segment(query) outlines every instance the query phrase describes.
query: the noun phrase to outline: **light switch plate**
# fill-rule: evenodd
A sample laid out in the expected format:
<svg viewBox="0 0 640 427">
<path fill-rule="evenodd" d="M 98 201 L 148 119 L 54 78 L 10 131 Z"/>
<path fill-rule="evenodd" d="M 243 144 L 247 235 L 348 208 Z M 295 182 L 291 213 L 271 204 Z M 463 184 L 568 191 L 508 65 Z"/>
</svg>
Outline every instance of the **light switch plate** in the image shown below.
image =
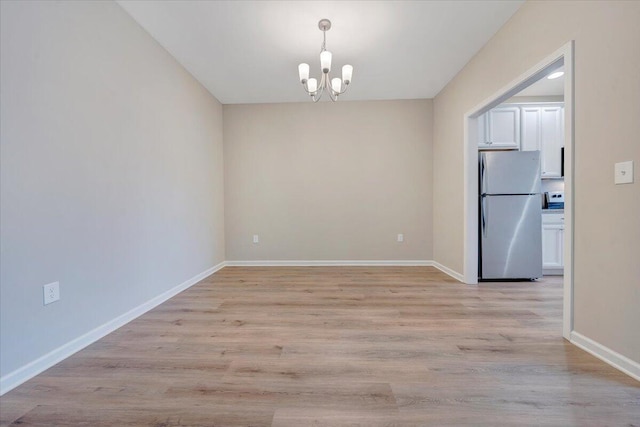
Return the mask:
<svg viewBox="0 0 640 427">
<path fill-rule="evenodd" d="M 634 174 L 633 167 L 633 161 L 627 161 L 621 162 L 615 164 L 614 170 L 615 176 L 614 180 L 615 184 L 624 184 L 633 183 Z"/>
<path fill-rule="evenodd" d="M 253 243 L 255 244 L 259 243 L 259 235 L 253 235 Z"/>
</svg>

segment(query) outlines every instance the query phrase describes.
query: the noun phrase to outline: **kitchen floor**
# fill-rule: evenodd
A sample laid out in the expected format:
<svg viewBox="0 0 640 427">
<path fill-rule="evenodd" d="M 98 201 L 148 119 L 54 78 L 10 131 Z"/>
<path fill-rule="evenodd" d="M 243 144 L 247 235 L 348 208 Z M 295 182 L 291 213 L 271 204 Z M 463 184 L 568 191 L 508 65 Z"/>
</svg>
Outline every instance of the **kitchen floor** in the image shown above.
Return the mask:
<svg viewBox="0 0 640 427">
<path fill-rule="evenodd" d="M 255 268 L 227 267 L 0 398 L 1 425 L 182 426 L 416 426 L 439 425 L 535 426 L 638 425 L 640 418 L 640 383 L 565 341 L 561 336 L 562 277 L 547 277 L 536 282 L 484 282 L 478 286 L 463 285 L 431 267 L 339 267 Z"/>
</svg>

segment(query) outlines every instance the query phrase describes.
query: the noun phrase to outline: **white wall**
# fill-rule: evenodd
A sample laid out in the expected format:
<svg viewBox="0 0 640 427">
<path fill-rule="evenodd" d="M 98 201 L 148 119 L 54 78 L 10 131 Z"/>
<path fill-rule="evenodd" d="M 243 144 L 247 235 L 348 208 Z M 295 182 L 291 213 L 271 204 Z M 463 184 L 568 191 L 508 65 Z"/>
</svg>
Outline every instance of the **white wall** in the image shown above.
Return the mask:
<svg viewBox="0 0 640 427">
<path fill-rule="evenodd" d="M 464 216 L 463 193 L 463 115 L 571 40 L 575 40 L 575 152 L 575 218 L 574 293 L 575 331 L 640 364 L 640 262 L 640 179 L 636 165 L 635 185 L 614 185 L 614 163 L 627 160 L 640 164 L 640 24 L 640 2 L 598 1 L 527 1 L 434 100 L 434 256 L 437 261 L 459 272 L 463 269 L 463 220 Z"/>
<path fill-rule="evenodd" d="M 333 102 L 276 104 L 224 105 L 226 252 L 229 260 L 432 260 L 432 100 L 408 100 L 404 101 Z M 260 235 L 260 244 L 252 244 L 252 234 Z M 397 243 L 397 233 L 404 234 L 405 242 Z"/>
<path fill-rule="evenodd" d="M 222 105 L 214 98 L 114 2 L 1 1 L 1 287 L 1 376 L 5 375 L 194 276 L 224 260 Z M 41 286 L 54 280 L 61 282 L 61 301 L 43 307 Z"/>
</svg>

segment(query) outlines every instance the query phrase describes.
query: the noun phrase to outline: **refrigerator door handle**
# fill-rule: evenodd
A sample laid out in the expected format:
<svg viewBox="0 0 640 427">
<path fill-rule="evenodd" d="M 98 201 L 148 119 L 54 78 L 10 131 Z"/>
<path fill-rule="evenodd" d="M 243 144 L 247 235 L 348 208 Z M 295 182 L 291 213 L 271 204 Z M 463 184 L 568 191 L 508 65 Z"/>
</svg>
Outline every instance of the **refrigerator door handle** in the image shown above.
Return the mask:
<svg viewBox="0 0 640 427">
<path fill-rule="evenodd" d="M 487 237 L 487 227 L 486 222 L 487 224 L 487 218 L 485 210 L 485 197 L 481 195 L 481 202 L 480 200 L 481 206 L 481 221 L 482 233 L 484 237 Z"/>
<path fill-rule="evenodd" d="M 485 162 L 486 153 L 481 153 L 480 158 L 480 181 L 481 187 L 480 194 L 484 194 L 486 193 L 485 188 L 486 188 L 485 167 L 486 169 Z"/>
</svg>

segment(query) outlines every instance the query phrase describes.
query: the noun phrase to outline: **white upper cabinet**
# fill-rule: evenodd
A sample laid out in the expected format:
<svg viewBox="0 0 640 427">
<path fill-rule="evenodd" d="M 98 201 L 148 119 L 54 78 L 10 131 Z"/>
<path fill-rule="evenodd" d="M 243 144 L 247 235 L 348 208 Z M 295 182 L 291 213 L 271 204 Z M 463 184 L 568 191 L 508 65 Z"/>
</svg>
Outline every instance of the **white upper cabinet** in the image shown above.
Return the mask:
<svg viewBox="0 0 640 427">
<path fill-rule="evenodd" d="M 558 106 L 552 107 L 541 107 L 541 135 L 542 157 L 542 177 L 548 178 L 551 177 L 561 177 L 562 167 L 561 150 L 564 145 L 563 107 Z"/>
<path fill-rule="evenodd" d="M 542 178 L 558 178 L 562 176 L 562 166 L 561 149 L 564 145 L 564 108 L 559 105 L 554 105 L 550 106 L 522 106 L 522 123 L 521 132 L 522 136 L 521 145 L 523 151 L 541 150 L 541 174 Z"/>
<path fill-rule="evenodd" d="M 498 107 L 491 110 L 478 118 L 479 149 L 520 149 L 520 107 Z"/>
<path fill-rule="evenodd" d="M 521 132 L 522 136 L 521 143 L 521 147 L 522 151 L 530 151 L 541 150 L 540 142 L 541 122 L 541 109 L 538 107 L 523 107 L 522 110 Z"/>
</svg>

